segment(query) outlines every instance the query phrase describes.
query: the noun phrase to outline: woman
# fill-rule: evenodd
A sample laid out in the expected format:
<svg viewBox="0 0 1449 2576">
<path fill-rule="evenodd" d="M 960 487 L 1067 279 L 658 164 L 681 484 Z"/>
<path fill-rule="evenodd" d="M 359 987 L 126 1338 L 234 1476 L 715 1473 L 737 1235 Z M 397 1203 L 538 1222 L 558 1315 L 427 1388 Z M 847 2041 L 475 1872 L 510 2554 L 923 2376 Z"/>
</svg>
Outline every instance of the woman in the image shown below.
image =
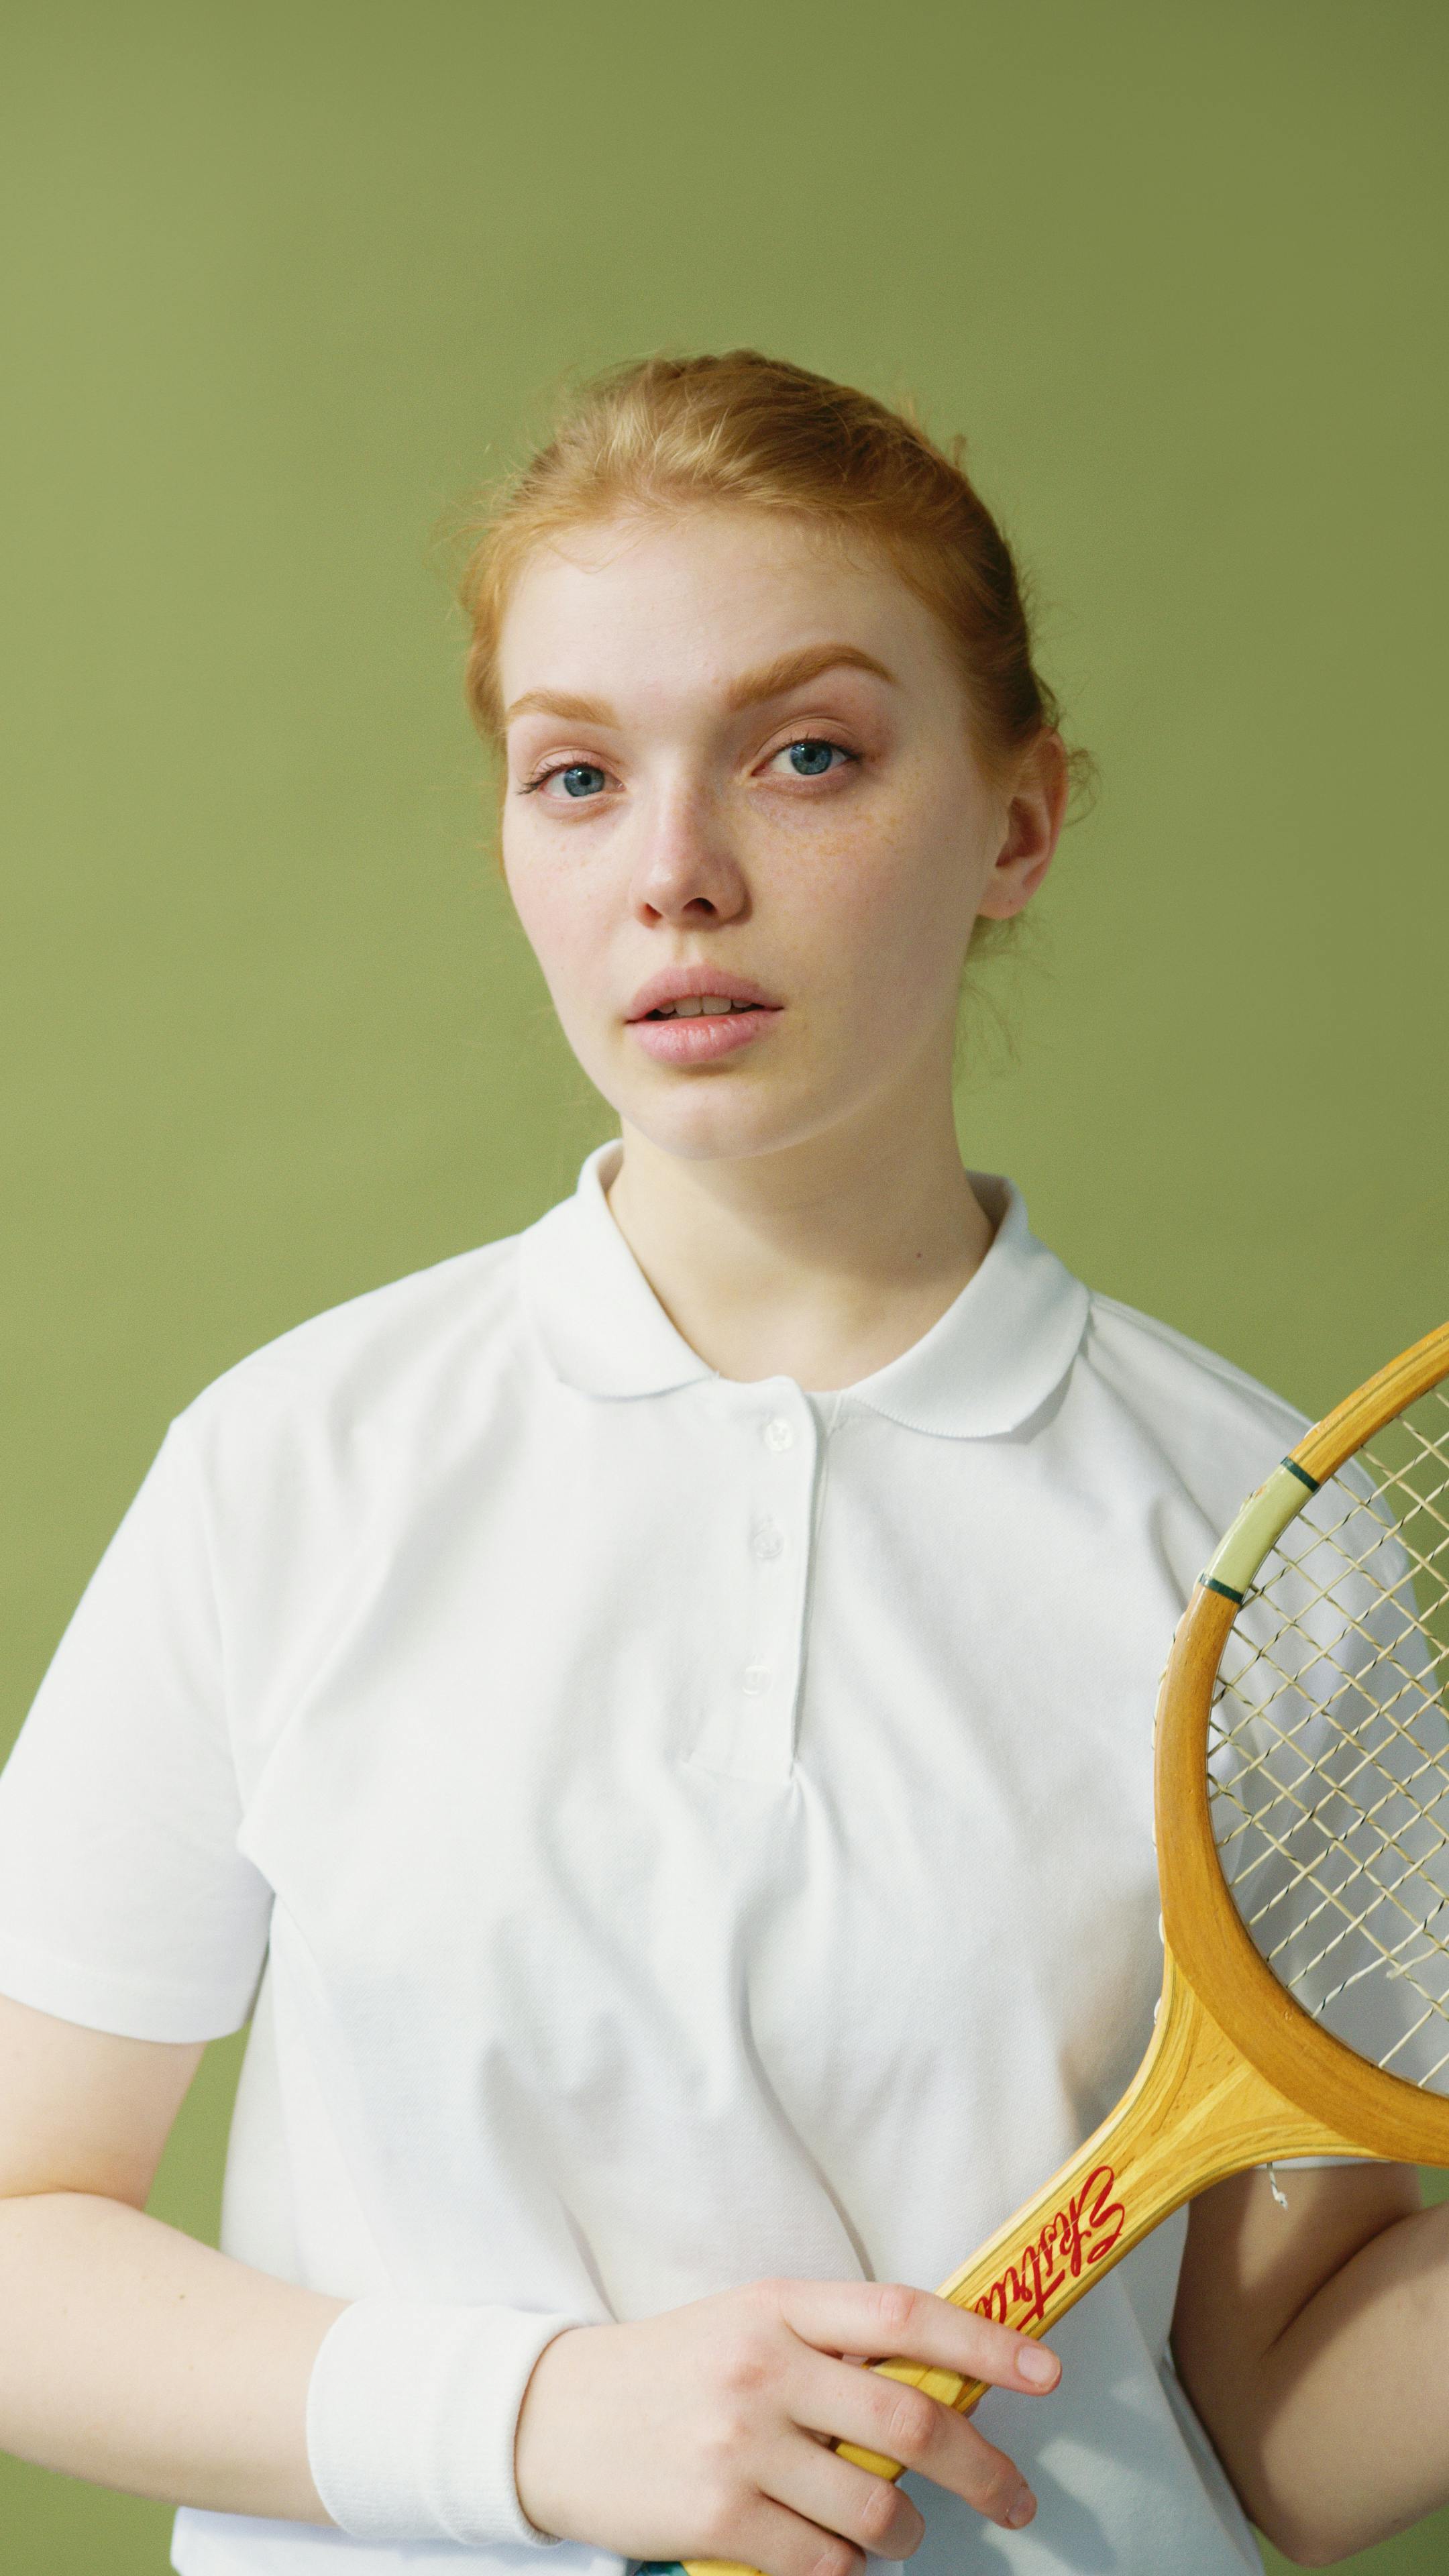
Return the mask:
<svg viewBox="0 0 1449 2576">
<path fill-rule="evenodd" d="M 925 2291 L 1098 2121 L 1139 2058 L 1159 1980 L 1148 1748 L 1156 1674 L 1191 1581 L 1237 1502 L 1298 1433 L 1298 1417 L 1227 1364 L 1080 1285 L 1033 1236 L 1012 1185 L 961 1169 L 950 1086 L 963 960 L 1037 892 L 1061 830 L 1070 769 L 1001 537 L 962 473 L 905 421 L 849 389 L 744 353 L 628 369 L 592 391 L 498 507 L 469 572 L 472 705 L 503 754 L 502 860 L 569 1041 L 622 1128 L 539 1225 L 318 1317 L 232 1370 L 181 1416 L 83 1600 L 1 1782 L 0 2443 L 69 2473 L 180 2501 L 173 2563 L 187 2574 L 514 2562 L 559 2541 L 578 2565 L 713 2554 L 787 2576 L 848 2576 L 866 2550 L 920 2565 L 1215 2575 L 1257 2559 L 1243 2508 L 1298 2557 L 1335 2557 L 1449 2497 L 1449 2409 L 1429 2373 L 1443 2339 L 1449 2223 L 1396 2168 L 1312 2170 L 1224 2185 L 1134 2255 L 1040 2348 Z M 165 2134 L 206 2044 L 254 2009 L 216 2254 L 142 2214 Z M 971 2423 L 857 2365 L 892 2352 L 993 2383 Z M 894 2488 L 829 2449 L 841 2436 L 908 2462 Z"/>
</svg>

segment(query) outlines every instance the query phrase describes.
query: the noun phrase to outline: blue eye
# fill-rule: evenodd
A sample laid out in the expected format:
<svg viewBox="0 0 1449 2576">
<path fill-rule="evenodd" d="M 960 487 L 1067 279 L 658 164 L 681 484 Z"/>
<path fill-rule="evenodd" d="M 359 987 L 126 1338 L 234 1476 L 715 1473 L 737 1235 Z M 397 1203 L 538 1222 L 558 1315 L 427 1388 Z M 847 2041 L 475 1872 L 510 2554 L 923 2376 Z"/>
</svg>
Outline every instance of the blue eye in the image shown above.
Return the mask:
<svg viewBox="0 0 1449 2576">
<path fill-rule="evenodd" d="M 798 776 L 813 777 L 827 773 L 837 759 L 844 760 L 847 756 L 839 746 L 821 739 L 805 738 L 788 746 L 788 756 L 791 766 Z"/>
<path fill-rule="evenodd" d="M 560 781 L 566 796 L 577 799 L 599 794 L 607 783 L 606 774 L 597 764 L 579 763 L 569 766 L 554 774 Z"/>
</svg>

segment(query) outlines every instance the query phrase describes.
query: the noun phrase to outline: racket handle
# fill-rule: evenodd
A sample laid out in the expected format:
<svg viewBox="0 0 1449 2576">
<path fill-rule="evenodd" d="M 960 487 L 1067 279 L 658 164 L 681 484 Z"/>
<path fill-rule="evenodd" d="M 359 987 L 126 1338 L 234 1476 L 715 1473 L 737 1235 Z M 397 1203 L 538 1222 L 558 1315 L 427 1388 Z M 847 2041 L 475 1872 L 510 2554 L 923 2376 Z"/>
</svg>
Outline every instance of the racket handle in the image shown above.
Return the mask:
<svg viewBox="0 0 1449 2576">
<path fill-rule="evenodd" d="M 1162 1999 L 1150 2048 L 1129 2090 L 1090 2139 L 936 2294 L 1034 2338 L 1044 2334 L 1151 2230 L 1187 2200 L 1217 2180 L 1277 2158 L 1368 2153 L 1292 2102 L 1253 2068 L 1207 2012 L 1168 1950 Z M 914 2386 L 964 2414 L 984 2395 L 984 2384 L 905 2359 L 869 2364 L 876 2372 Z M 757 2576 L 730 2562 L 647 2563 L 639 2576 Z M 832 2446 L 859 2466 L 893 2481 L 903 2473 L 899 2464 L 846 2442 Z"/>
<path fill-rule="evenodd" d="M 878 2373 L 920 2388 L 929 2396 L 961 2413 L 970 2413 L 984 2392 L 985 2383 L 964 2381 L 951 2371 L 901 2360 L 869 2365 Z M 759 2572 L 735 2562 L 702 2560 L 678 2562 L 641 2562 L 637 2576 L 759 2576 Z M 830 2446 L 841 2456 L 877 2476 L 893 2482 L 903 2474 L 902 2464 L 844 2440 Z"/>
</svg>

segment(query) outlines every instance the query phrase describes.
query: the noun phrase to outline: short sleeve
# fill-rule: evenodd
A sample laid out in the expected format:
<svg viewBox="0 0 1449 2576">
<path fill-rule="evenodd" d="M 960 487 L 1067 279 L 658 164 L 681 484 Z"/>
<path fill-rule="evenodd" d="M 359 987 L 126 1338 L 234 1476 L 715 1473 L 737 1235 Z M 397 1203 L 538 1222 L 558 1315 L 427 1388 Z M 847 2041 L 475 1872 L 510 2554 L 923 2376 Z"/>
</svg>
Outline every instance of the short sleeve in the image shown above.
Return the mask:
<svg viewBox="0 0 1449 2576">
<path fill-rule="evenodd" d="M 149 1474 L 106 1551 L 63 1637 L 0 1778 L 0 1992 L 61 2018 L 124 2036 L 191 2043 L 238 2030 L 249 2016 L 266 1954 L 272 1897 L 268 1883 L 236 1846 L 241 1806 L 228 1732 L 219 1626 L 208 1546 L 205 1501 L 184 1416 L 172 1425 Z"/>
</svg>

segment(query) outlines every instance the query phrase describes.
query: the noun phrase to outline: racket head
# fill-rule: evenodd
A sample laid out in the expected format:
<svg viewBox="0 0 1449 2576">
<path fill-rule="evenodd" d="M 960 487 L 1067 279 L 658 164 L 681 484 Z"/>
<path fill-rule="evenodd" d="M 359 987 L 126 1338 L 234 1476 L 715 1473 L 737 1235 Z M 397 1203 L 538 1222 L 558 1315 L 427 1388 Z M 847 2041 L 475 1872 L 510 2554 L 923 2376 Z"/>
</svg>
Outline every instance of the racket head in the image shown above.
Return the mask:
<svg viewBox="0 0 1449 2576">
<path fill-rule="evenodd" d="M 1449 1323 L 1409 1349 L 1320 1422 L 1244 1506 L 1194 1592 L 1176 1638 L 1157 1709 L 1156 1809 L 1164 1936 L 1181 1972 L 1236 2049 L 1290 2101 L 1374 2156 L 1449 2166 Z"/>
</svg>

